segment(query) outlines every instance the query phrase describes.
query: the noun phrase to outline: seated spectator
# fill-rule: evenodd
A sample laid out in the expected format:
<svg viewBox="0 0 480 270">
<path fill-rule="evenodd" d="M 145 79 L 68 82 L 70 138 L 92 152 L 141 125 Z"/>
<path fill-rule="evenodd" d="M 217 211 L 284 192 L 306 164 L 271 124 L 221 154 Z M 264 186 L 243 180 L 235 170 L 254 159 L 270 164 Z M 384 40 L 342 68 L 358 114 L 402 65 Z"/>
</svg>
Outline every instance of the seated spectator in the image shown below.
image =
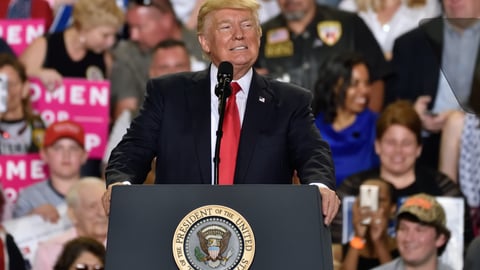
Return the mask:
<svg viewBox="0 0 480 270">
<path fill-rule="evenodd" d="M 396 239 L 400 256 L 391 262 L 373 269 L 376 270 L 400 270 L 407 269 L 430 270 L 449 270 L 452 268 L 442 263 L 438 258 L 443 253 L 450 238 L 450 232 L 446 225 L 446 215 L 444 209 L 432 196 L 423 193 L 408 197 L 400 208 L 397 215 L 396 232 Z"/>
<path fill-rule="evenodd" d="M 0 53 L 5 53 L 9 54 L 13 56 L 15 56 L 15 54 L 12 49 L 6 42 L 3 38 L 0 37 Z"/>
<path fill-rule="evenodd" d="M 423 192 L 435 196 L 463 197 L 462 193 L 459 188 L 449 177 L 438 171 L 430 168 L 416 165 L 416 161 L 422 150 L 421 141 L 421 133 L 422 127 L 421 120 L 410 102 L 401 100 L 388 105 L 380 115 L 376 125 L 376 134 L 375 149 L 380 158 L 380 167 L 355 174 L 344 180 L 337 190 L 340 197 L 359 194 L 359 187 L 366 179 L 380 178 L 392 184 L 395 188 L 396 196 L 400 198 Z M 340 209 L 332 224 L 332 235 L 334 243 L 339 243 L 342 238 L 342 212 Z M 464 243 L 466 247 L 473 237 L 472 225 L 467 204 L 465 202 Z"/>
<path fill-rule="evenodd" d="M 107 235 L 108 223 L 108 219 L 103 208 L 101 200 L 103 194 L 106 190 L 104 181 L 98 178 L 92 177 L 83 178 L 70 188 L 66 197 L 68 209 L 68 215 L 73 224 L 72 228 L 61 234 L 45 241 L 39 243 L 37 251 L 35 255 L 33 266 L 33 270 L 39 270 L 52 269 L 60 254 L 66 242 L 77 237 L 91 237 L 100 243 L 105 244 Z"/>
<path fill-rule="evenodd" d="M 379 162 L 374 150 L 375 132 L 375 124 L 378 114 L 373 112 L 367 107 L 370 95 L 370 77 L 366 62 L 359 55 L 346 53 L 330 57 L 319 70 L 318 80 L 314 89 L 313 111 L 316 125 L 319 129 L 323 138 L 329 143 L 334 161 L 337 187 L 348 176 L 358 172 L 377 167 Z"/>
<path fill-rule="evenodd" d="M 104 268 L 106 252 L 105 248 L 102 243 L 99 242 L 92 238 L 86 237 L 78 237 L 66 243 L 53 269 L 54 270 L 103 270 Z"/>
<path fill-rule="evenodd" d="M 62 121 L 51 124 L 46 130 L 42 148 L 40 152 L 41 159 L 46 163 L 50 175 L 49 179 L 32 185 L 20 191 L 13 212 L 13 217 L 16 218 L 31 214 L 38 214 L 48 221 L 55 222 L 59 219 L 59 213 L 55 207 L 65 202 L 65 196 L 70 188 L 80 180 L 80 169 L 87 159 L 87 154 L 84 148 L 85 137 L 83 128 L 77 123 L 70 121 Z"/>
<path fill-rule="evenodd" d="M 357 197 L 353 206 L 353 221 L 355 234 L 348 245 L 344 245 L 344 250 L 345 256 L 342 265 L 342 270 L 353 269 L 370 269 L 376 266 L 387 263 L 399 255 L 395 241 L 389 233 L 388 229 L 391 219 L 395 215 L 397 202 L 395 195 L 394 187 L 389 183 L 380 179 L 372 179 L 364 182 L 362 185 L 373 185 L 379 187 L 378 198 L 378 210 L 372 211 L 368 208 L 364 208 L 360 206 L 360 196 Z M 362 221 L 370 220 L 366 223 Z"/>
<path fill-rule="evenodd" d="M 33 112 L 30 100 L 29 87 L 24 67 L 14 56 L 4 53 L 0 53 L 0 74 L 4 75 L 5 84 L 8 94 L 6 101 L 6 112 L 0 112 L 0 154 L 21 154 L 38 152 L 43 142 L 45 126 L 41 118 Z"/>
<path fill-rule="evenodd" d="M 467 113 L 459 111 L 455 111 L 447 117 L 447 121 L 442 130 L 440 149 L 439 170 L 448 175 L 460 188 L 465 197 L 470 208 L 470 214 L 472 218 L 474 234 L 476 235 L 480 234 L 480 180 L 479 176 L 480 172 L 480 121 L 478 112 L 475 114 Z"/>
<path fill-rule="evenodd" d="M 170 39 L 183 40 L 185 43 L 192 59 L 192 70 L 197 70 L 205 68 L 205 62 L 202 61 L 202 51 L 196 33 L 185 28 L 178 19 L 169 0 L 154 0 L 150 1 L 130 1 L 128 7 L 126 16 L 129 29 L 129 40 L 122 40 L 115 48 L 113 52 L 115 58 L 111 79 L 111 95 L 112 117 L 115 121 L 121 113 L 126 109 L 137 112 L 141 105 L 144 99 L 146 84 L 149 78 L 148 72 L 152 58 L 152 52 L 156 45 L 165 40 Z"/>
<path fill-rule="evenodd" d="M 11 19 L 43 19 L 48 30 L 53 20 L 53 12 L 49 4 L 44 0 L 26 0 L 22 1 L 16 0 L 2 0 L 0 3 L 0 18 Z"/>
<path fill-rule="evenodd" d="M 439 15 L 441 12 L 440 2 L 437 0 L 344 0 L 340 3 L 339 8 L 357 13 L 365 22 L 372 32 L 383 51 L 386 59 L 390 60 L 392 57 L 393 44 L 396 38 L 405 33 L 417 27 L 422 20 L 432 18 Z"/>
<path fill-rule="evenodd" d="M 14 240 L 13 236 L 6 231 L 4 227 L 0 225 L 0 251 L 4 256 L 0 258 L 0 269 L 15 270 L 27 270 L 26 262 L 22 254 Z M 6 202 L 5 198 L 3 195 L 3 190 L 0 189 L 0 217 L 2 217 Z"/>
<path fill-rule="evenodd" d="M 114 44 L 117 31 L 122 26 L 124 18 L 123 11 L 119 8 L 114 0 L 78 0 L 74 5 L 72 26 L 61 32 L 54 33 L 35 39 L 22 54 L 20 58 L 27 68 L 27 75 L 37 77 L 43 82 L 48 89 L 53 90 L 61 83 L 62 77 L 72 77 L 96 80 L 104 80 L 109 77 L 112 60 L 108 51 Z"/>
</svg>

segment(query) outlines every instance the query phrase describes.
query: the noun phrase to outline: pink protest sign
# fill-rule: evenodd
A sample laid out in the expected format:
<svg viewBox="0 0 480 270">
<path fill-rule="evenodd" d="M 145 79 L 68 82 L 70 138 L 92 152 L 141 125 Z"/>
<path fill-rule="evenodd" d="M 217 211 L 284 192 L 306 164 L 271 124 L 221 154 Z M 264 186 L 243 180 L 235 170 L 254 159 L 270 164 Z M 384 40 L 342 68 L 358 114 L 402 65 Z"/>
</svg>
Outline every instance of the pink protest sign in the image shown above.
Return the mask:
<svg viewBox="0 0 480 270">
<path fill-rule="evenodd" d="M 47 91 L 44 85 L 37 79 L 31 79 L 30 83 L 31 99 L 34 110 L 38 112 L 47 125 L 57 121 L 66 120 L 72 120 L 81 124 L 85 130 L 85 147 L 91 158 L 102 158 L 104 154 L 108 136 L 110 85 L 108 81 L 90 81 L 83 79 L 71 79 L 64 78 L 63 84 L 53 91 Z"/>
<path fill-rule="evenodd" d="M 27 154 L 23 155 L 0 155 L 0 180 L 6 196 L 8 204 L 15 202 L 18 196 L 18 192 L 22 189 L 30 185 L 47 179 L 48 175 L 45 164 L 41 159 L 38 154 Z"/>
<path fill-rule="evenodd" d="M 0 35 L 9 45 L 17 55 L 20 55 L 31 42 L 36 38 L 44 34 L 45 32 L 45 22 L 41 19 L 16 19 L 12 20 L 0 20 Z"/>
</svg>

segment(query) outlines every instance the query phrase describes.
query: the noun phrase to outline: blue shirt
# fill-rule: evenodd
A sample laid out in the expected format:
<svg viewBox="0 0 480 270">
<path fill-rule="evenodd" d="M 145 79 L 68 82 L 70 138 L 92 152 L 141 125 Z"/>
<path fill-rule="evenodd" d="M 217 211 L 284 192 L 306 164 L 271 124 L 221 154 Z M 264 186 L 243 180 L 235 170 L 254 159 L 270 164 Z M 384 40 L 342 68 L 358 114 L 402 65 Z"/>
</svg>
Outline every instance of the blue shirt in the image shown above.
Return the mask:
<svg viewBox="0 0 480 270">
<path fill-rule="evenodd" d="M 374 150 L 375 134 L 375 124 L 378 117 L 378 114 L 366 109 L 358 114 L 354 122 L 348 127 L 339 131 L 334 130 L 332 124 L 325 122 L 323 112 L 316 116 L 315 123 L 322 136 L 330 145 L 335 169 L 336 182 L 337 188 L 345 178 L 355 173 L 377 167 L 379 166 L 379 159 Z"/>
</svg>

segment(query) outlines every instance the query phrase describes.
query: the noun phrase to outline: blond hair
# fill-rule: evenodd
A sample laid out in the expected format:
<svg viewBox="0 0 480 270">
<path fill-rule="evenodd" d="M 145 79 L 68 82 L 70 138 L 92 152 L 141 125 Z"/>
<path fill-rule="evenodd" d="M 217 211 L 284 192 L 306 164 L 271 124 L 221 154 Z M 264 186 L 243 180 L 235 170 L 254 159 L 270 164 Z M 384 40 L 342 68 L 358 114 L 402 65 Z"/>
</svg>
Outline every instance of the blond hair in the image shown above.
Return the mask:
<svg viewBox="0 0 480 270">
<path fill-rule="evenodd" d="M 116 28 L 120 28 L 124 22 L 124 13 L 118 6 L 115 0 L 78 0 L 74 5 L 72 16 L 73 20 L 73 25 L 78 28 L 87 30 L 93 28 L 97 26 L 111 26 Z"/>
<path fill-rule="evenodd" d="M 259 3 L 255 0 L 206 0 L 200 8 L 197 19 L 197 33 L 200 34 L 204 33 L 205 29 L 205 23 L 207 15 L 212 12 L 222 9 L 243 9 L 250 10 L 254 17 L 258 33 L 261 34 L 261 30 L 259 18 L 258 11 L 260 7 Z"/>
</svg>

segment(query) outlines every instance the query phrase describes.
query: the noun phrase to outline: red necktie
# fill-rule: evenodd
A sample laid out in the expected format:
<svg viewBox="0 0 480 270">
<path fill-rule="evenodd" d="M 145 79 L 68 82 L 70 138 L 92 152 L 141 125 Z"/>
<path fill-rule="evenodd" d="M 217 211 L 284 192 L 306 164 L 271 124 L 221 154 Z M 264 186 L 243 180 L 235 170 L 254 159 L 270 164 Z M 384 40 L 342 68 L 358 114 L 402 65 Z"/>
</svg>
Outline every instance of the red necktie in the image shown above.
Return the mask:
<svg viewBox="0 0 480 270">
<path fill-rule="evenodd" d="M 220 152 L 219 175 L 219 181 L 220 185 L 231 185 L 234 181 L 236 162 L 241 128 L 240 121 L 239 112 L 236 101 L 236 95 L 241 89 L 240 85 L 235 82 L 231 83 L 232 92 L 231 96 L 227 100 L 223 125 L 223 135 L 221 143 Z"/>
</svg>

